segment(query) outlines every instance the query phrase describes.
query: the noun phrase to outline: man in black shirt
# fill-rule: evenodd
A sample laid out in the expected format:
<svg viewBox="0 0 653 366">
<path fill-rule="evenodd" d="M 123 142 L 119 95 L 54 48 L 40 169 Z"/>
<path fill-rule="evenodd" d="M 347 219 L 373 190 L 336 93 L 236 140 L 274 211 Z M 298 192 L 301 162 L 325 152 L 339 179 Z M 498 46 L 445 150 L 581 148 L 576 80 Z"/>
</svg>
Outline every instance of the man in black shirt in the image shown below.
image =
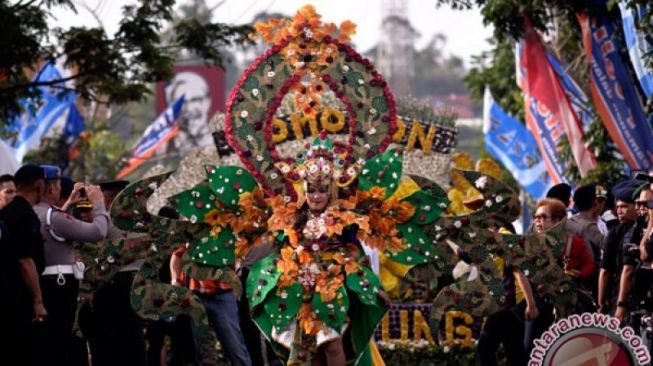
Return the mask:
<svg viewBox="0 0 653 366">
<path fill-rule="evenodd" d="M 39 275 L 45 267 L 43 240 L 40 233 L 40 223 L 32 208 L 42 197 L 45 185 L 43 168 L 33 165 L 25 165 L 16 172 L 14 179 L 17 190 L 17 196 L 0 211 L 0 219 L 6 226 L 6 236 L 2 250 L 3 262 L 1 287 L 4 298 L 2 304 L 5 323 L 2 328 L 5 332 L 4 341 L 0 343 L 7 347 L 6 352 L 2 352 L 3 357 L 10 360 L 14 359 L 25 360 L 25 364 L 39 364 L 31 358 L 38 356 L 37 342 L 32 337 L 38 327 L 38 323 L 43 322 L 47 316 L 47 311 L 44 306 L 39 281 Z"/>
<path fill-rule="evenodd" d="M 643 182 L 635 180 L 628 180 L 619 183 L 612 189 L 616 200 L 616 208 L 619 224 L 610 230 L 603 246 L 603 253 L 601 261 L 601 268 L 599 278 L 599 289 L 598 294 L 599 308 L 600 312 L 606 312 L 610 309 L 610 305 L 616 305 L 614 316 L 623 321 L 629 307 L 628 300 L 632 284 L 633 274 L 637 264 L 639 254 L 635 250 L 641 238 L 641 230 L 636 230 L 637 212 L 635 208 L 633 195 L 635 191 Z M 612 301 L 615 296 L 617 301 Z"/>
</svg>

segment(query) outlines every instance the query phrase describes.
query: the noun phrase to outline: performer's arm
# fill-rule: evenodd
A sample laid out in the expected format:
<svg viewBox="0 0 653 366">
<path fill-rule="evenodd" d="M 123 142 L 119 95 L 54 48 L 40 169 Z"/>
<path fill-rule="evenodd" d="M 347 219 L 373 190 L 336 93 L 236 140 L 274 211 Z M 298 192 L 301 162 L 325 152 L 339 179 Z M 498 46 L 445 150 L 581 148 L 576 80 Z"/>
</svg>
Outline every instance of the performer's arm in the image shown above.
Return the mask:
<svg viewBox="0 0 653 366">
<path fill-rule="evenodd" d="M 538 311 L 530 283 L 526 277 L 521 271 L 517 269 L 513 269 L 513 273 L 517 284 L 520 288 L 525 298 L 526 303 L 525 318 L 528 320 L 533 320 L 539 316 L 539 311 Z"/>
<path fill-rule="evenodd" d="M 184 243 L 180 248 L 174 251 L 171 257 L 170 263 L 171 283 L 173 285 L 181 286 L 183 284 L 180 282 L 181 272 L 182 272 L 181 259 L 186 250 L 186 246 Z"/>
</svg>

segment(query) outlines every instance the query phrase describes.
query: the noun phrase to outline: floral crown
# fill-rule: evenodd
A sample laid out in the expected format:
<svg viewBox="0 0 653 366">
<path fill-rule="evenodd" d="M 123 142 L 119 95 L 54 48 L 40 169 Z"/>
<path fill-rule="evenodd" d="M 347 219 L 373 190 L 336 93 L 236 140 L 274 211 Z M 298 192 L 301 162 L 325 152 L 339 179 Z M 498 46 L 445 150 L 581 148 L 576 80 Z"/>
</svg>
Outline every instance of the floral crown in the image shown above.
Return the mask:
<svg viewBox="0 0 653 366">
<path fill-rule="evenodd" d="M 297 183 L 305 181 L 312 183 L 321 183 L 327 181 L 333 181 L 338 187 L 345 187 L 352 183 L 357 176 L 360 170 L 360 164 L 347 164 L 346 154 L 340 149 L 336 149 L 324 130 L 307 148 L 304 159 L 299 159 L 293 166 L 287 162 L 280 162 L 276 163 L 277 168 L 282 172 L 287 180 L 293 183 Z"/>
<path fill-rule="evenodd" d="M 272 46 L 247 68 L 233 89 L 228 100 L 225 133 L 228 143 L 239 156 L 245 167 L 254 177 L 268 196 L 285 195 L 290 199 L 300 199 L 296 184 L 298 180 L 332 178 L 337 185 L 346 186 L 357 176 L 357 166 L 387 149 L 396 130 L 396 111 L 394 99 L 382 75 L 375 70 L 371 62 L 360 55 L 348 44 L 356 26 L 348 20 L 338 25 L 323 21 L 312 5 L 303 6 L 291 19 L 272 19 L 255 25 L 257 33 L 252 36 Z M 294 136 L 305 136 L 305 129 L 310 127 L 310 135 L 317 136 L 322 129 L 333 135 L 342 130 L 348 135 L 342 137 L 342 145 L 309 151 L 305 159 L 297 163 L 288 156 L 282 156 L 283 148 L 277 148 L 281 142 L 277 137 L 286 126 L 278 123 L 277 114 L 283 102 L 290 100 L 297 118 L 291 124 Z M 318 121 L 309 122 L 303 117 L 322 115 L 326 105 L 334 100 L 344 117 L 337 122 L 323 117 Z"/>
</svg>

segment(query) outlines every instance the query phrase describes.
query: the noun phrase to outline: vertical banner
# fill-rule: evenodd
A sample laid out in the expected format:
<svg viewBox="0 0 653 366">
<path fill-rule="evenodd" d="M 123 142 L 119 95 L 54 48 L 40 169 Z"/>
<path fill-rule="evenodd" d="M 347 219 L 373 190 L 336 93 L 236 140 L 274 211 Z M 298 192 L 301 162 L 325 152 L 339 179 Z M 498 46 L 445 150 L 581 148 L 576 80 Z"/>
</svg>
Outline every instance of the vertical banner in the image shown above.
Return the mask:
<svg viewBox="0 0 653 366">
<path fill-rule="evenodd" d="M 156 119 L 144 132 L 142 137 L 138 140 L 128 158 L 128 165 L 121 170 L 116 178 L 121 179 L 134 170 L 146 160 L 150 158 L 157 149 L 172 139 L 179 132 L 178 118 L 179 120 L 184 101 L 184 95 L 182 95 L 160 115 Z"/>
<path fill-rule="evenodd" d="M 596 165 L 596 159 L 592 151 L 588 149 L 583 140 L 584 133 L 581 123 L 576 115 L 556 73 L 550 63 L 545 49 L 538 35 L 528 20 L 525 20 L 525 29 L 523 45 L 519 57 L 519 67 L 524 73 L 523 77 L 519 79 L 520 86 L 526 95 L 526 100 L 527 115 L 535 111 L 545 120 L 541 121 L 546 125 L 548 130 L 554 130 L 560 126 L 568 140 L 576 163 L 581 176 L 585 177 Z M 544 130 L 532 130 L 534 134 L 543 133 Z M 554 139 L 557 140 L 562 136 L 558 136 Z"/>
<path fill-rule="evenodd" d="M 591 123 L 595 116 L 595 114 L 590 107 L 590 100 L 588 97 L 566 71 L 562 64 L 549 52 L 547 52 L 547 58 L 561 83 L 562 90 L 567 96 L 574 112 L 581 123 L 584 134 L 588 132 Z"/>
<path fill-rule="evenodd" d="M 649 65 L 645 65 L 644 60 L 644 55 L 653 51 L 653 45 L 650 40 L 646 40 L 646 35 L 636 28 L 645 12 L 653 10 L 650 6 L 645 6 L 636 5 L 635 9 L 629 8 L 626 1 L 620 1 L 619 6 L 622 15 L 623 31 L 631 62 L 646 97 L 649 99 L 653 99 L 653 68 Z"/>
<path fill-rule="evenodd" d="M 653 165 L 653 133 L 644 112 L 640 97 L 624 64 L 619 54 L 618 45 L 614 39 L 615 35 L 615 26 L 608 21 L 607 17 L 590 18 L 584 14 L 578 14 L 578 19 L 582 28 L 584 49 L 590 65 L 592 95 L 599 114 L 606 129 L 629 165 L 633 169 L 650 169 Z"/>
<path fill-rule="evenodd" d="M 551 179 L 544 162 L 538 150 L 538 146 L 531 132 L 525 128 L 521 122 L 505 113 L 492 97 L 490 91 L 486 87 L 484 99 L 483 127 L 485 148 L 492 157 L 504 165 L 524 190 L 535 200 L 545 197 L 547 190 L 552 186 Z"/>
</svg>

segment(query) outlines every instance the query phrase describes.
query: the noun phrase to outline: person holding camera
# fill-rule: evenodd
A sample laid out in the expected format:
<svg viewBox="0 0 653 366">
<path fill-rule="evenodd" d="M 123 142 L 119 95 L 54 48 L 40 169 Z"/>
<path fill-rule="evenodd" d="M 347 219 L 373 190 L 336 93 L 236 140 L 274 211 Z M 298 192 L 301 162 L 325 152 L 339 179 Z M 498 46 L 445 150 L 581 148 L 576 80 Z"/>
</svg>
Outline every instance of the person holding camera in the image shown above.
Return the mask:
<svg viewBox="0 0 653 366">
<path fill-rule="evenodd" d="M 61 208 L 56 207 L 61 191 L 61 171 L 59 167 L 48 165 L 42 165 L 45 175 L 45 191 L 40 202 L 33 207 L 41 223 L 41 234 L 44 238 L 45 260 L 45 268 L 40 279 L 44 304 L 48 311 L 48 316 L 44 323 L 45 328 L 43 356 L 48 365 L 69 365 L 72 334 L 80 280 L 83 278 L 84 264 L 76 261 L 73 242 L 86 242 L 95 243 L 105 238 L 111 223 L 103 201 L 103 195 L 99 187 L 80 183 L 75 184 L 69 199 Z M 93 204 L 92 215 L 92 222 L 88 223 L 77 219 L 65 211 L 85 196 Z"/>
<path fill-rule="evenodd" d="M 634 202 L 634 193 L 644 182 L 632 179 L 621 182 L 614 186 L 612 191 L 616 201 L 616 210 L 619 224 L 611 229 L 604 243 L 599 278 L 598 303 L 600 312 L 607 313 L 616 305 L 613 315 L 623 323 L 631 305 L 628 300 L 631 293 L 634 272 L 638 264 L 639 255 L 638 244 L 641 238 L 641 231 L 636 224 L 637 220 L 637 213 Z"/>
</svg>

